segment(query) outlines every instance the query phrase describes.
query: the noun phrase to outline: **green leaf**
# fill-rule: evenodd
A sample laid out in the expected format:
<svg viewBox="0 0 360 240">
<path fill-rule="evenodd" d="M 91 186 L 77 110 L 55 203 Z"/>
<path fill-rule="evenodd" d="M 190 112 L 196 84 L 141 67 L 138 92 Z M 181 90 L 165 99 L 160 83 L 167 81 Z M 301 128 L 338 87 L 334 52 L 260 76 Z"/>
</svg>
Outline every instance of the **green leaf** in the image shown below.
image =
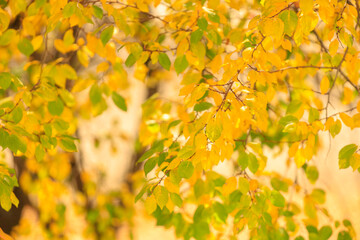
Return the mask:
<svg viewBox="0 0 360 240">
<path fill-rule="evenodd" d="M 193 175 L 194 171 L 194 167 L 191 161 L 183 161 L 179 164 L 178 171 L 180 177 L 188 179 Z"/>
<path fill-rule="evenodd" d="M 300 108 L 302 104 L 302 101 L 298 100 L 293 100 L 288 106 L 286 113 L 287 114 L 292 114 L 297 112 Z"/>
<path fill-rule="evenodd" d="M 310 233 L 316 233 L 317 235 L 318 232 L 316 227 L 312 225 L 308 225 L 307 227 L 306 225 L 306 228 L 309 234 Z"/>
<path fill-rule="evenodd" d="M 205 45 L 201 42 L 196 42 L 198 43 L 191 43 L 190 48 L 193 53 L 197 58 L 201 59 L 205 57 L 206 51 Z"/>
<path fill-rule="evenodd" d="M 95 83 L 91 88 L 89 94 L 90 100 L 93 105 L 95 105 L 101 102 L 102 96 L 101 90 L 100 90 L 99 86 Z"/>
<path fill-rule="evenodd" d="M 0 37 L 0 46 L 6 46 L 10 44 L 16 36 L 16 30 L 12 29 L 9 29 L 5 31 Z"/>
<path fill-rule="evenodd" d="M 213 13 L 208 13 L 209 20 L 216 23 L 220 23 L 220 18 L 217 14 Z"/>
<path fill-rule="evenodd" d="M 23 116 L 23 111 L 20 107 L 16 107 L 11 113 L 11 117 L 12 121 L 16 124 L 20 122 Z"/>
<path fill-rule="evenodd" d="M 214 118 L 213 118 L 207 123 L 206 130 L 206 135 L 210 141 L 215 142 L 219 137 L 220 139 L 221 134 L 223 129 L 221 123 Z"/>
<path fill-rule="evenodd" d="M 289 240 L 289 236 L 287 232 L 284 228 L 279 228 L 279 230 L 278 228 L 276 232 L 275 236 L 276 235 L 275 239 L 278 240 Z"/>
<path fill-rule="evenodd" d="M 75 99 L 73 95 L 69 91 L 65 89 L 61 89 L 60 92 L 60 96 L 61 98 L 68 107 L 73 107 L 75 104 Z"/>
<path fill-rule="evenodd" d="M 100 35 L 100 38 L 104 46 L 108 43 L 111 38 L 112 38 L 114 30 L 114 26 L 112 25 L 104 29 Z"/>
<path fill-rule="evenodd" d="M 72 80 L 76 80 L 77 78 L 77 74 L 73 67 L 69 66 L 71 65 L 66 64 L 62 64 L 60 70 L 64 76 L 67 76 L 65 77 Z"/>
<path fill-rule="evenodd" d="M 34 51 L 34 49 L 30 41 L 26 38 L 22 38 L 19 42 L 17 46 L 20 52 L 27 56 L 28 58 Z"/>
<path fill-rule="evenodd" d="M 44 148 L 40 145 L 39 144 L 36 148 L 35 152 L 35 156 L 36 160 L 40 162 L 41 161 L 42 161 L 45 155 L 45 153 Z"/>
<path fill-rule="evenodd" d="M 168 201 L 168 197 L 169 193 L 167 189 L 163 186 L 160 186 L 160 185 L 155 188 L 154 192 L 153 192 L 157 203 L 161 209 L 163 209 L 165 205 L 166 205 Z"/>
<path fill-rule="evenodd" d="M 284 33 L 291 37 L 293 34 L 297 26 L 298 18 L 296 13 L 292 10 L 286 10 L 279 14 L 279 18 L 284 22 Z"/>
<path fill-rule="evenodd" d="M 284 207 L 285 205 L 285 198 L 277 191 L 272 191 L 271 193 L 270 200 L 273 205 L 277 207 Z"/>
<path fill-rule="evenodd" d="M 256 157 L 253 153 L 250 153 L 249 156 L 249 166 L 248 166 L 251 172 L 255 174 L 257 171 L 259 167 L 259 163 Z"/>
<path fill-rule="evenodd" d="M 310 196 L 314 199 L 313 200 L 319 204 L 324 204 L 326 200 L 326 195 L 324 191 L 320 189 L 314 189 L 311 194 Z"/>
<path fill-rule="evenodd" d="M 14 153 L 16 153 L 18 150 L 22 152 L 23 153 L 25 153 L 27 148 L 26 144 L 21 141 L 17 136 L 12 134 L 12 135 L 9 136 L 8 139 L 7 147 Z"/>
<path fill-rule="evenodd" d="M 154 157 L 149 159 L 148 159 L 144 165 L 145 176 L 147 176 L 147 175 L 156 165 L 158 161 L 158 157 Z"/>
<path fill-rule="evenodd" d="M 198 179 L 195 184 L 193 188 L 194 188 L 194 194 L 197 199 L 205 193 L 205 189 L 206 189 L 204 181 L 200 179 Z"/>
<path fill-rule="evenodd" d="M 356 144 L 350 144 L 345 146 L 340 150 L 339 155 L 339 159 L 349 158 L 354 154 L 358 147 Z"/>
<path fill-rule="evenodd" d="M 341 169 L 348 168 L 350 165 L 350 159 L 352 156 L 356 151 L 358 147 L 356 144 L 350 144 L 345 146 L 340 150 L 339 155 L 339 168 Z"/>
<path fill-rule="evenodd" d="M 127 111 L 127 107 L 125 99 L 120 95 L 118 93 L 114 92 L 112 94 L 112 99 L 116 106 L 122 110 L 126 112 Z"/>
<path fill-rule="evenodd" d="M 271 179 L 271 185 L 274 189 L 278 191 L 282 191 L 287 192 L 288 190 L 288 184 L 286 182 L 282 181 L 279 179 L 275 177 Z"/>
<path fill-rule="evenodd" d="M 161 66 L 165 69 L 169 71 L 171 66 L 171 62 L 167 54 L 162 52 L 158 54 L 160 55 L 159 56 L 158 60 Z"/>
<path fill-rule="evenodd" d="M 137 60 L 133 54 L 131 54 L 133 53 L 129 54 L 128 58 L 126 59 L 125 64 L 128 68 L 129 67 L 133 66 L 136 62 Z"/>
<path fill-rule="evenodd" d="M 75 2 L 70 2 L 64 6 L 63 11 L 63 15 L 65 18 L 69 18 L 70 17 L 75 13 L 77 6 Z"/>
<path fill-rule="evenodd" d="M 100 19 L 104 18 L 103 17 L 103 10 L 97 6 L 93 5 L 92 7 L 94 12 L 94 16 Z"/>
<path fill-rule="evenodd" d="M 318 237 L 319 235 L 319 240 L 325 240 L 329 239 L 333 232 L 332 233 L 332 228 L 329 226 L 324 226 L 319 230 Z"/>
<path fill-rule="evenodd" d="M 213 105 L 211 103 L 207 102 L 203 102 L 196 104 L 194 107 L 194 111 L 199 112 L 204 111 L 210 109 Z"/>
<path fill-rule="evenodd" d="M 69 127 L 69 123 L 67 122 L 62 119 L 56 119 L 53 123 L 53 127 L 59 132 L 65 132 Z M 48 130 L 48 132 L 47 136 L 51 137 L 51 134 Z M 51 129 L 47 129 L 49 130 Z"/>
<path fill-rule="evenodd" d="M 340 133 L 342 126 L 341 122 L 338 118 L 335 123 L 336 124 L 331 125 L 329 131 L 330 133 L 333 138 Z"/>
<path fill-rule="evenodd" d="M 343 225 L 346 227 L 352 227 L 352 226 L 351 222 L 347 219 L 343 220 Z"/>
<path fill-rule="evenodd" d="M 178 56 L 175 60 L 174 65 L 176 73 L 179 74 L 183 72 L 188 66 L 188 62 L 185 55 L 180 55 L 182 56 Z"/>
<path fill-rule="evenodd" d="M 65 151 L 72 152 L 76 152 L 77 150 L 75 143 L 74 145 L 74 140 L 66 138 L 62 139 L 61 138 L 60 144 L 61 142 L 61 146 Z"/>
<path fill-rule="evenodd" d="M 185 160 L 189 158 L 193 155 L 195 154 L 195 150 L 193 146 L 186 146 L 184 147 L 179 151 L 178 156 L 179 159 Z"/>
<path fill-rule="evenodd" d="M 35 4 L 36 8 L 39 8 L 43 6 L 46 2 L 46 0 L 35 0 Z"/>
<path fill-rule="evenodd" d="M 228 214 L 225 207 L 223 207 L 225 206 L 219 203 L 220 202 L 216 202 L 213 204 L 213 208 L 216 215 L 219 219 L 220 220 L 224 223 L 226 223 L 226 221 Z"/>
<path fill-rule="evenodd" d="M 203 34 L 203 30 L 199 29 L 197 29 L 197 30 L 191 33 L 190 39 L 190 43 L 193 44 L 198 43 L 202 38 Z"/>
<path fill-rule="evenodd" d="M 168 130 L 173 127 L 177 126 L 178 124 L 182 122 L 182 120 L 175 120 L 171 122 L 168 127 Z"/>
<path fill-rule="evenodd" d="M 64 105 L 60 98 L 58 98 L 54 101 L 48 102 L 48 110 L 50 114 L 56 116 L 60 116 L 64 109 Z"/>
<path fill-rule="evenodd" d="M 250 186 L 249 181 L 242 177 L 240 177 L 239 180 L 239 189 L 242 194 L 247 194 L 249 192 L 250 188 Z"/>
<path fill-rule="evenodd" d="M 319 119 L 319 112 L 318 110 L 314 108 L 310 108 L 309 113 L 309 119 L 308 117 L 309 123 L 313 123 L 315 121 Z"/>
<path fill-rule="evenodd" d="M 147 190 L 149 186 L 145 184 L 144 184 L 142 188 L 138 194 L 136 195 L 135 199 L 135 203 L 142 198 L 142 197 Z"/>
<path fill-rule="evenodd" d="M 155 150 L 153 149 L 149 149 L 151 150 L 146 151 L 139 159 L 137 162 L 139 163 L 144 161 L 150 157 L 155 153 Z"/>
<path fill-rule="evenodd" d="M 46 135 L 46 136 L 51 137 L 52 133 L 52 128 L 50 124 L 44 124 L 43 127 L 44 127 L 44 131 Z"/>
<path fill-rule="evenodd" d="M 157 207 L 156 200 L 154 196 L 151 196 L 146 199 L 144 204 L 146 212 L 149 214 L 153 213 L 156 209 Z"/>
<path fill-rule="evenodd" d="M 313 184 L 315 183 L 319 176 L 319 174 L 317 168 L 314 166 L 308 166 L 306 169 L 306 175 L 310 182 Z"/>
<path fill-rule="evenodd" d="M 296 123 L 300 120 L 298 119 L 294 116 L 290 115 L 288 115 L 283 117 L 282 117 L 279 122 L 279 126 L 280 125 L 284 127 L 291 123 Z"/>
<path fill-rule="evenodd" d="M 342 231 L 338 233 L 338 235 L 337 240 L 352 240 L 352 238 L 350 234 L 346 231 Z"/>
<path fill-rule="evenodd" d="M 239 151 L 239 155 L 237 160 L 239 165 L 240 166 L 242 170 L 244 170 L 248 167 L 249 157 L 247 153 L 243 150 L 241 151 Z"/>
<path fill-rule="evenodd" d="M 8 147 L 9 137 L 10 136 L 9 133 L 2 128 L 0 128 L 0 146 L 4 149 Z"/>
<path fill-rule="evenodd" d="M 194 235 L 195 239 L 200 240 L 208 239 L 206 237 L 210 232 L 209 224 L 206 222 L 202 221 L 200 222 L 195 222 L 193 228 L 194 226 Z"/>
<path fill-rule="evenodd" d="M 200 29 L 205 31 L 207 29 L 208 25 L 208 24 L 207 20 L 203 17 L 199 18 L 197 22 Z"/>
<path fill-rule="evenodd" d="M 1 206 L 5 211 L 9 211 L 11 208 L 11 204 L 12 206 L 11 202 L 10 197 L 4 194 L 0 195 L 0 202 Z"/>
<path fill-rule="evenodd" d="M 349 167 L 350 165 L 350 160 L 349 158 L 345 158 L 343 159 L 339 159 L 339 168 L 341 169 L 345 169 Z"/>
<path fill-rule="evenodd" d="M 178 194 L 174 193 L 170 193 L 170 197 L 172 201 L 176 206 L 181 207 L 182 207 L 183 202 L 181 198 Z"/>
</svg>

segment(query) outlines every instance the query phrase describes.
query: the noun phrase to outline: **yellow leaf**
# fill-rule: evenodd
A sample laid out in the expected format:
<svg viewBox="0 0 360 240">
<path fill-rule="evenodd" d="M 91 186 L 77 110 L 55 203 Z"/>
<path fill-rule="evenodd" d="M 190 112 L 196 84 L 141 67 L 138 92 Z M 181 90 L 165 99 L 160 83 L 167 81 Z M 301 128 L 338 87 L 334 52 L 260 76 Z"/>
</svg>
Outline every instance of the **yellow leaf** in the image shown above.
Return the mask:
<svg viewBox="0 0 360 240">
<path fill-rule="evenodd" d="M 304 149 L 304 155 L 307 160 L 310 160 L 312 157 L 314 152 L 315 144 L 315 135 L 311 134 L 308 137 L 308 139 L 306 147 Z"/>
<path fill-rule="evenodd" d="M 213 59 L 211 63 L 209 65 L 213 73 L 217 73 L 220 69 L 222 66 L 222 60 L 221 55 L 216 55 Z"/>
<path fill-rule="evenodd" d="M 148 214 L 150 214 L 154 212 L 156 210 L 157 206 L 156 200 L 154 196 L 155 195 L 152 195 L 146 199 L 145 202 L 145 209 Z"/>
<path fill-rule="evenodd" d="M 153 52 L 151 55 L 150 59 L 151 59 L 152 64 L 156 64 L 158 62 L 159 52 Z"/>
<path fill-rule="evenodd" d="M 253 17 L 250 21 L 248 25 L 248 28 L 249 30 L 254 28 L 258 26 L 259 22 L 259 16 L 254 16 L 256 17 Z"/>
<path fill-rule="evenodd" d="M 154 0 L 154 7 L 156 7 L 160 4 L 161 0 Z"/>
<path fill-rule="evenodd" d="M 335 39 L 330 43 L 329 48 L 329 52 L 331 56 L 334 56 L 336 54 L 339 47 L 339 43 L 337 39 Z"/>
<path fill-rule="evenodd" d="M 325 75 L 321 81 L 320 86 L 320 91 L 322 94 L 326 94 L 328 91 L 330 87 L 330 83 L 328 77 L 326 76 Z"/>
<path fill-rule="evenodd" d="M 356 107 L 358 112 L 360 112 L 360 101 L 358 101 L 357 106 L 358 107 Z"/>
<path fill-rule="evenodd" d="M 328 131 L 332 125 L 334 125 L 335 122 L 333 117 L 329 117 L 331 118 L 328 118 L 325 124 L 325 130 Z"/>
<path fill-rule="evenodd" d="M 0 227 L 0 239 L 3 240 L 15 240 L 10 236 L 8 235 L 4 232 L 3 231 Z"/>
<path fill-rule="evenodd" d="M 189 48 L 189 43 L 187 39 L 185 38 L 179 42 L 177 49 L 177 55 L 179 56 L 184 55 Z"/>
<path fill-rule="evenodd" d="M 284 41 L 282 43 L 282 47 L 286 50 L 290 51 L 291 53 L 292 48 L 292 44 L 291 43 L 288 39 L 284 39 Z"/>
<path fill-rule="evenodd" d="M 82 48 L 81 50 L 77 51 L 77 56 L 79 61 L 84 67 L 88 67 L 89 61 L 89 57 L 85 52 L 85 50 L 84 52 Z"/>
<path fill-rule="evenodd" d="M 214 142 L 218 139 L 219 139 L 222 133 L 223 127 L 221 123 L 221 120 L 217 118 L 211 118 L 207 124 L 206 129 L 206 135 L 210 141 Z"/>
<path fill-rule="evenodd" d="M 54 41 L 54 45 L 57 50 L 62 53 L 65 54 L 68 52 L 77 50 L 78 46 L 76 44 L 72 44 L 68 46 L 65 45 L 63 40 L 59 39 L 55 39 Z"/>
<path fill-rule="evenodd" d="M 144 3 L 144 0 L 136 0 L 136 4 L 140 11 L 141 10 L 143 12 L 148 12 L 149 10 L 147 5 L 145 1 Z"/>
<path fill-rule="evenodd" d="M 299 147 L 300 142 L 297 142 L 293 143 L 289 149 L 288 153 L 289 157 L 294 157 Z"/>
<path fill-rule="evenodd" d="M 314 1 L 312 0 L 300 0 L 299 5 L 301 9 L 304 13 L 305 14 L 313 11 L 313 7 Z"/>
<path fill-rule="evenodd" d="M 255 191 L 258 187 L 258 181 L 254 179 L 251 179 L 249 182 L 249 190 L 251 191 Z"/>
<path fill-rule="evenodd" d="M 8 13 L 1 8 L 0 9 L 0 34 L 8 28 L 10 21 L 10 17 Z"/>
<path fill-rule="evenodd" d="M 339 113 L 340 117 L 344 124 L 352 129 L 354 128 L 354 123 L 352 118 L 346 114 L 344 113 L 340 113 L 340 115 Z"/>
<path fill-rule="evenodd" d="M 179 193 L 179 186 L 177 186 L 173 183 L 170 180 L 170 178 L 166 178 L 164 181 L 164 185 L 166 189 L 170 192 Z"/>
<path fill-rule="evenodd" d="M 38 36 L 34 38 L 33 38 L 31 42 L 31 43 L 33 47 L 34 51 L 38 50 L 41 46 L 43 42 L 43 36 Z"/>
<path fill-rule="evenodd" d="M 259 26 L 262 27 L 263 34 L 266 36 L 272 36 L 277 39 L 282 39 L 282 36 L 284 32 L 284 22 L 278 18 L 268 18 Z"/>
<path fill-rule="evenodd" d="M 354 97 L 353 92 L 350 88 L 346 87 L 344 87 L 343 105 L 344 104 L 346 105 L 351 103 Z"/>
<path fill-rule="evenodd" d="M 167 168 L 167 170 L 171 170 L 175 168 L 180 164 L 181 160 L 180 158 L 176 158 L 172 160 L 169 164 Z"/>
<path fill-rule="evenodd" d="M 302 167 L 306 161 L 306 159 L 303 154 L 304 150 L 303 149 L 300 149 L 296 152 L 295 157 L 295 162 L 298 168 Z"/>
<path fill-rule="evenodd" d="M 360 113 L 355 114 L 352 118 L 354 123 L 354 128 L 359 128 L 360 126 Z"/>
<path fill-rule="evenodd" d="M 96 73 L 103 72 L 107 71 L 109 67 L 109 63 L 107 62 L 103 62 L 101 63 L 97 66 L 96 72 L 98 72 Z"/>
<path fill-rule="evenodd" d="M 228 178 L 222 188 L 223 195 L 226 196 L 230 194 L 231 193 L 236 190 L 237 185 L 237 181 L 236 177 L 231 177 L 229 178 Z"/>
</svg>

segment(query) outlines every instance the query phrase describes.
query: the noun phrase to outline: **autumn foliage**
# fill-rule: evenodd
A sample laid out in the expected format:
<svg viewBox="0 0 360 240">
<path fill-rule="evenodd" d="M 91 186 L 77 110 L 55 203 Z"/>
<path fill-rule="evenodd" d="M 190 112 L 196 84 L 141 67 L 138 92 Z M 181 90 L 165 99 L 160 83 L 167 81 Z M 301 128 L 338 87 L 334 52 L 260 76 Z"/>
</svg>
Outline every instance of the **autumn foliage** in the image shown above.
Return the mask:
<svg viewBox="0 0 360 240">
<path fill-rule="evenodd" d="M 20 203 L 13 191 L 19 185 L 25 195 L 31 196 L 30 205 L 37 210 L 42 237 L 46 239 L 64 239 L 68 234 L 64 228 L 71 220 L 66 217 L 68 211 L 74 211 L 86 224 L 84 239 L 115 239 L 116 231 L 125 223 L 132 225 L 135 212 L 152 215 L 159 225 L 174 229 L 177 237 L 185 239 L 237 239 L 238 234 L 245 232 L 250 239 L 356 239 L 355 230 L 350 221 L 341 219 L 335 220 L 323 205 L 326 199 L 326 192 L 316 187 L 304 192 L 296 176 L 286 177 L 266 170 L 269 151 L 287 152 L 287 168 L 296 165 L 313 185 L 320 174 L 314 162 L 320 149 L 329 147 L 323 145 L 319 134 L 326 133 L 333 139 L 345 128 L 360 128 L 359 76 L 360 64 L 360 3 L 356 0 L 138 0 L 0 0 L 0 146 L 4 150 L 12 153 L 15 165 L 23 162 L 22 171 L 17 173 L 3 161 L 0 165 L 0 204 L 7 211 Z M 99 193 L 93 177 L 76 166 L 80 164 L 81 139 L 78 133 L 79 119 L 90 119 L 102 114 L 112 103 L 125 112 L 134 97 L 127 94 L 133 78 L 151 87 L 166 81 L 176 86 L 177 90 L 173 99 L 164 98 L 159 91 L 149 96 L 142 106 L 142 116 L 137 144 L 136 162 L 124 186 L 113 192 Z M 341 147 L 338 157 L 340 169 L 350 168 L 359 172 L 360 162 L 359 146 L 355 143 Z M 233 176 L 224 176 L 213 168 L 223 161 L 231 162 Z M 26 221 L 22 219 L 10 234 L 16 238 L 27 235 Z M 0 238 L 11 238 L 0 230 Z M 319 213 L 325 217 L 320 222 Z M 295 194 L 300 201 L 293 201 Z"/>
</svg>

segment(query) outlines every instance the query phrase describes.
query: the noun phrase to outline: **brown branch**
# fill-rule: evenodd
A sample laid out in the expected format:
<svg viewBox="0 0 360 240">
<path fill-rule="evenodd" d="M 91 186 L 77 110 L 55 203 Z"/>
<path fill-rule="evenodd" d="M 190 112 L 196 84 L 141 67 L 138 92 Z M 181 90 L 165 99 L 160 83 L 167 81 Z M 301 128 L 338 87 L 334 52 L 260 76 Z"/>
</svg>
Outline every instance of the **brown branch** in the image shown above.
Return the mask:
<svg viewBox="0 0 360 240">
<path fill-rule="evenodd" d="M 328 117 L 318 119 L 321 120 L 319 121 L 325 120 L 329 119 L 328 118 L 336 116 L 340 114 L 341 113 L 351 112 L 352 111 L 356 109 L 356 107 L 353 107 L 344 111 L 338 112 L 328 116 Z"/>
<path fill-rule="evenodd" d="M 342 64 L 345 59 L 346 55 L 348 51 L 348 49 L 347 47 L 342 58 L 336 69 L 337 69 L 333 83 L 331 87 L 327 93 L 326 94 L 328 95 L 327 102 L 325 107 L 326 115 L 326 120 L 328 117 L 328 107 L 330 103 L 330 94 L 335 85 L 338 75 L 341 69 L 341 66 Z M 355 88 L 357 91 L 357 87 L 350 81 L 350 82 Z"/>
<path fill-rule="evenodd" d="M 270 17 L 268 18 L 273 18 L 281 13 L 286 10 L 290 8 L 295 2 L 294 2 L 290 4 L 286 7 L 281 10 L 277 13 Z"/>
<path fill-rule="evenodd" d="M 263 70 L 259 70 L 255 67 L 248 64 L 249 67 L 253 70 L 260 73 L 262 72 L 267 73 L 275 73 L 284 71 L 294 69 L 305 69 L 309 68 L 318 69 L 326 69 L 333 70 L 337 69 L 337 67 L 319 66 L 307 65 L 309 66 L 291 66 L 280 69 L 270 70 L 269 71 Z"/>
</svg>

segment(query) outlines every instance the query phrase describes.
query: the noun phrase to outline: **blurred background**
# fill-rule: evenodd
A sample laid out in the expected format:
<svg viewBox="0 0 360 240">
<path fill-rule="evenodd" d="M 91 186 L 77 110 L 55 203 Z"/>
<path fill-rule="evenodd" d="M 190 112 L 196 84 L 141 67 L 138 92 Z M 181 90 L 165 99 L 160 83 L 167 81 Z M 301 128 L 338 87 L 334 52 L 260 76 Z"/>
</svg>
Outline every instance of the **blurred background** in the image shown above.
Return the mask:
<svg viewBox="0 0 360 240">
<path fill-rule="evenodd" d="M 88 239 L 113 239 L 130 240 L 175 239 L 174 230 L 155 225 L 156 221 L 146 213 L 141 201 L 134 204 L 135 196 L 145 182 L 142 164 L 135 164 L 145 150 L 139 144 L 138 135 L 143 130 L 141 123 L 143 104 L 150 98 L 162 99 L 175 103 L 184 101 L 178 96 L 181 77 L 166 71 L 157 71 L 159 66 L 148 64 L 148 69 L 132 69 L 128 71 L 128 81 L 121 82 L 123 76 L 118 76 L 123 87 L 122 94 L 127 101 L 127 113 L 118 109 L 110 99 L 105 99 L 108 108 L 100 115 L 94 114 L 89 109 L 89 84 L 77 91 L 72 91 L 78 105 L 75 120 L 78 128 L 73 135 L 79 139 L 77 153 L 50 152 L 41 164 L 34 159 L 15 157 L 7 150 L 0 152 L 0 161 L 6 162 L 8 166 L 15 169 L 20 185 L 14 192 L 20 201 L 18 208 L 13 206 L 9 212 L 0 209 L 0 227 L 4 232 L 12 235 L 16 240 L 29 239 L 69 239 L 73 240 Z M 311 164 L 316 166 L 319 172 L 319 180 L 314 184 L 310 183 L 303 170 L 288 162 L 287 149 L 265 149 L 264 153 L 268 158 L 266 170 L 269 174 L 277 173 L 297 183 L 300 188 L 293 188 L 286 197 L 290 200 L 301 204 L 305 193 L 311 192 L 315 188 L 323 188 L 327 194 L 325 205 L 332 220 L 350 219 L 356 230 L 360 231 L 360 174 L 349 169 L 339 171 L 338 160 L 338 153 L 343 146 L 352 143 L 359 143 L 360 131 L 343 127 L 340 134 L 333 139 L 327 134 L 321 134 L 322 147 L 316 156 L 311 160 Z M 84 81 L 97 79 L 90 73 L 95 72 L 100 63 L 99 59 L 94 59 L 87 68 L 77 68 L 78 73 Z M 231 161 L 224 161 L 214 169 L 228 178 L 233 175 L 233 166 Z M 251 19 L 255 14 L 251 11 L 240 10 L 233 13 L 234 25 L 244 18 Z M 343 105 L 335 100 L 329 114 L 345 110 Z M 24 60 L 19 57 L 11 62 L 14 68 L 22 69 Z M 125 49 L 119 50 L 119 56 L 125 59 L 128 54 Z M 319 215 L 319 223 L 327 223 L 328 217 Z M 165 7 L 160 5 L 155 14 L 164 12 Z M 47 54 L 46 62 L 52 61 L 52 54 Z M 74 68 L 79 65 L 75 58 L 71 63 Z M 246 230 L 238 239 L 246 239 Z M 59 36 L 49 36 L 50 43 Z M 98 25 L 105 23 L 110 20 L 105 18 Z M 312 45 L 304 51 L 312 51 Z M 48 46 L 55 52 L 54 46 Z M 163 43 L 169 46 L 173 43 Z M 149 178 L 155 174 L 149 173 Z M 164 120 L 169 116 L 163 115 Z"/>
<path fill-rule="evenodd" d="M 143 103 L 156 88 L 157 96 L 174 101 L 179 101 L 176 81 L 162 81 L 151 89 L 141 81 L 133 79 L 127 92 L 129 101 L 127 112 L 120 111 L 110 100 L 108 103 L 109 107 L 102 115 L 89 119 L 79 119 L 78 137 L 80 138 L 79 153 L 74 154 L 78 161 L 67 160 L 68 156 L 53 156 L 52 162 L 48 167 L 54 181 L 40 183 L 31 178 L 31 168 L 41 167 L 34 162 L 27 160 L 26 165 L 27 171 L 21 170 L 21 164 L 25 164 L 24 160 L 18 157 L 14 159 L 8 150 L 2 152 L 1 159 L 6 161 L 8 165 L 16 168 L 22 189 L 16 187 L 15 192 L 20 201 L 19 208 L 12 207 L 9 213 L 0 209 L 0 227 L 7 233 L 12 232 L 16 239 L 43 239 L 43 231 L 40 227 L 39 221 L 46 221 L 53 216 L 44 217 L 38 212 L 53 214 L 49 208 L 56 206 L 57 219 L 63 217 L 64 226 L 57 226 L 49 224 L 49 232 L 63 232 L 67 239 L 89 239 L 82 234 L 87 230 L 89 220 L 100 225 L 102 221 L 110 221 L 102 227 L 105 232 L 108 227 L 117 226 L 115 230 L 116 239 L 159 239 L 175 239 L 173 229 L 166 229 L 160 226 L 156 226 L 155 220 L 146 214 L 141 203 L 133 204 L 134 196 L 131 192 L 131 188 L 136 188 L 135 192 L 139 191 L 143 176 L 141 171 L 136 173 L 143 166 L 134 164 L 141 154 L 137 148 L 137 138 L 141 116 L 141 108 Z M 287 163 L 287 150 L 282 151 L 280 155 L 277 149 L 269 149 L 264 153 L 268 158 L 268 164 L 266 168 L 267 172 L 276 172 L 290 179 L 296 178 L 303 191 L 311 192 L 312 188 L 322 188 L 327 192 L 326 205 L 332 220 L 350 219 L 356 229 L 360 229 L 360 175 L 350 169 L 339 170 L 338 161 L 338 153 L 343 146 L 359 141 L 360 131 L 346 128 L 334 139 L 330 139 L 326 133 L 321 136 L 322 148 L 312 162 L 318 168 L 319 178 L 314 186 L 307 179 L 303 170 Z M 216 167 L 216 171 L 226 176 L 232 176 L 232 163 L 225 161 Z M 113 202 L 115 206 L 120 205 L 119 209 L 112 209 L 120 222 L 111 222 L 107 202 Z M 38 196 L 33 188 L 39 187 L 46 188 L 48 183 L 49 191 L 47 196 Z M 138 178 L 138 186 L 129 186 L 129 177 Z M 292 200 L 301 204 L 302 195 L 293 194 Z M 93 208 L 85 209 L 78 209 L 84 201 L 91 201 L 83 205 L 91 204 Z M 87 197 L 78 194 L 79 189 L 87 193 Z M 320 216 L 320 221 L 326 222 L 328 218 Z M 57 205 L 60 198 L 63 205 Z M 335 107 L 334 112 L 342 110 Z M 242 236 L 246 238 L 246 231 Z M 89 211 L 86 215 L 83 211 Z"/>
</svg>

